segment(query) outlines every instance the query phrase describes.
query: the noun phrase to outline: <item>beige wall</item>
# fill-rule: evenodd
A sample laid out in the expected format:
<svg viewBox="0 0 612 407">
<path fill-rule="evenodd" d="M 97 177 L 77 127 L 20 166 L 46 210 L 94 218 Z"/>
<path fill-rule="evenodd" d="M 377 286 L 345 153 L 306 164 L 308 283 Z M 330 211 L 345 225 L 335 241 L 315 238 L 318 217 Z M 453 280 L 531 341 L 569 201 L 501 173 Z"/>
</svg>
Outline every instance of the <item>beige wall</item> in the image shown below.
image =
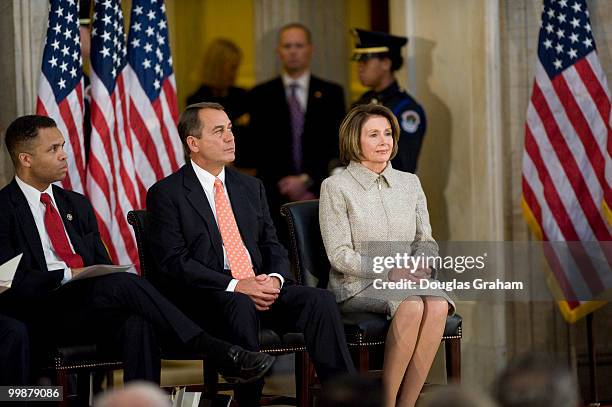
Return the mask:
<svg viewBox="0 0 612 407">
<path fill-rule="evenodd" d="M 234 41 L 241 49 L 243 53 L 243 60 L 238 72 L 237 86 L 249 88 L 255 83 L 255 68 L 254 47 L 253 0 L 216 1 L 186 0 L 166 0 L 171 42 L 177 86 L 177 94 L 180 111 L 184 108 L 186 98 L 200 86 L 199 74 L 205 50 L 208 44 L 217 37 L 223 37 Z"/>
</svg>

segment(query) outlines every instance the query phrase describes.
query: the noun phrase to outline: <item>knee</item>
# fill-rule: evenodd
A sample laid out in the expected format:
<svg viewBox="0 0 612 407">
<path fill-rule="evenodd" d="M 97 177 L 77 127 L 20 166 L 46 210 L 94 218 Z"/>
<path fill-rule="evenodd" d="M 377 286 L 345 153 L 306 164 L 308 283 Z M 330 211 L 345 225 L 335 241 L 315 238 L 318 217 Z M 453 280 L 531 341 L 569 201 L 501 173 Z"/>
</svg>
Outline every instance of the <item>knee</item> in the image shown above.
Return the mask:
<svg viewBox="0 0 612 407">
<path fill-rule="evenodd" d="M 326 289 L 317 288 L 313 288 L 312 291 L 308 297 L 308 302 L 317 307 L 320 307 L 326 309 L 337 309 L 338 308 L 336 303 L 334 294 L 330 291 Z"/>
<path fill-rule="evenodd" d="M 21 342 L 26 342 L 27 344 L 28 338 L 28 332 L 27 328 L 25 324 L 16 320 L 12 320 L 7 324 L 7 337 L 11 338 L 12 341 Z"/>
<path fill-rule="evenodd" d="M 394 316 L 394 320 L 398 323 L 406 324 L 412 322 L 416 321 L 420 321 L 423 315 L 424 310 L 424 306 L 423 302 L 420 297 L 409 297 L 403 301 L 398 308 Z"/>
<path fill-rule="evenodd" d="M 230 297 L 226 304 L 227 308 L 231 313 L 238 314 L 242 316 L 252 315 L 255 316 L 256 314 L 256 308 L 254 303 L 252 299 L 247 295 L 239 292 L 234 292 Z"/>
<path fill-rule="evenodd" d="M 117 272 L 100 277 L 96 285 L 97 289 L 104 288 L 115 288 L 132 287 L 133 285 L 146 284 L 145 280 L 136 274 L 124 272 Z"/>
<path fill-rule="evenodd" d="M 26 325 L 16 320 L 2 320 L 2 326 L 0 330 L 0 338 L 3 338 L 3 344 L 8 348 L 12 349 L 13 351 L 20 347 L 29 347 L 29 340 L 28 331 Z"/>
<path fill-rule="evenodd" d="M 433 297 L 426 297 L 423 299 L 424 307 L 424 312 L 428 317 L 432 317 L 440 319 L 444 318 L 445 319 L 448 314 L 448 303 L 445 299 L 441 298 Z"/>
</svg>

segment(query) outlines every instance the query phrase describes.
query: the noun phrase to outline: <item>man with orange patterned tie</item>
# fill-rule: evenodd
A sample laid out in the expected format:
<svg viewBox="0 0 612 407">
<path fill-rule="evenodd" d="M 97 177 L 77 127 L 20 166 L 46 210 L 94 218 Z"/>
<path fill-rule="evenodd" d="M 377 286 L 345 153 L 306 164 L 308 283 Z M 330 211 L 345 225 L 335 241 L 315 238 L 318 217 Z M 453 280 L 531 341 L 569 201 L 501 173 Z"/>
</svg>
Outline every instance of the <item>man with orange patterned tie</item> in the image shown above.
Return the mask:
<svg viewBox="0 0 612 407">
<path fill-rule="evenodd" d="M 259 350 L 259 326 L 269 327 L 280 332 L 303 332 L 308 350 L 322 382 L 334 375 L 353 371 L 337 306 L 331 293 L 326 290 L 297 285 L 292 281 L 287 253 L 278 240 L 270 215 L 262 182 L 256 178 L 237 172 L 227 165 L 235 159 L 235 149 L 231 123 L 222 106 L 214 103 L 199 103 L 187 107 L 179 121 L 178 132 L 191 160 L 178 171 L 151 187 L 147 195 L 148 227 L 150 240 L 158 268 L 157 283 L 176 304 L 204 328 L 223 338 L 228 338 L 251 351 Z M 243 385 L 235 394 L 240 406 L 258 405 L 262 382 L 254 386 Z"/>
</svg>

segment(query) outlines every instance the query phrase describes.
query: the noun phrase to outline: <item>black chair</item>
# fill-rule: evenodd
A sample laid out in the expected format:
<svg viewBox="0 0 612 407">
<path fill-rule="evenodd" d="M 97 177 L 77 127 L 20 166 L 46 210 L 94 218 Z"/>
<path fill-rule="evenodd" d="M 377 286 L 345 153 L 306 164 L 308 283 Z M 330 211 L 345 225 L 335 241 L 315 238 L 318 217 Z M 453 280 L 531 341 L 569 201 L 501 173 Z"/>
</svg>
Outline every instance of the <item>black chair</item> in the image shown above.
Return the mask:
<svg viewBox="0 0 612 407">
<path fill-rule="evenodd" d="M 63 400 L 58 404 L 63 407 L 69 405 L 70 399 L 68 393 L 69 375 L 76 374 L 76 384 L 77 392 L 76 396 L 79 404 L 86 403 L 89 397 L 90 383 L 90 375 L 94 373 L 99 374 L 105 374 L 107 381 L 107 387 L 113 387 L 113 371 L 122 368 L 122 363 L 119 357 L 101 352 L 95 344 L 86 344 L 82 345 L 64 346 L 56 348 L 55 353 L 48 365 L 44 370 L 49 372 L 55 385 L 62 386 L 63 390 Z"/>
<path fill-rule="evenodd" d="M 319 224 L 319 200 L 310 200 L 285 204 L 281 209 L 281 214 L 287 221 L 290 240 L 292 265 L 299 283 L 307 286 L 327 288 L 330 266 L 322 240 Z M 369 368 L 369 348 L 375 346 L 384 344 L 389 324 L 385 315 L 365 312 L 357 313 L 343 313 L 343 321 L 348 343 L 356 355 L 357 361 L 357 367 L 360 372 L 367 372 Z M 462 318 L 456 314 L 447 319 L 444 334 L 442 339 L 445 343 L 447 377 L 448 381 L 460 382 L 461 365 L 460 342 L 462 335 Z"/>
<path fill-rule="evenodd" d="M 295 353 L 295 369 L 296 397 L 282 396 L 262 396 L 261 405 L 282 404 L 287 404 L 299 406 L 309 406 L 311 397 L 309 390 L 314 379 L 314 367 L 306 350 L 304 338 L 301 333 L 287 333 L 281 337 L 271 329 L 262 329 L 259 334 L 261 347 L 261 351 L 275 355 Z M 141 275 L 146 278 L 156 272 L 154 263 L 151 259 L 151 250 L 146 238 L 146 210 L 134 210 L 129 212 L 127 218 L 128 222 L 134 229 L 138 249 Z M 225 390 L 229 388 L 218 383 L 218 370 L 209 364 L 208 370 L 204 363 L 204 393 L 212 397 L 220 390 Z M 167 359 L 194 359 L 187 357 L 176 357 L 176 355 L 162 355 Z"/>
</svg>

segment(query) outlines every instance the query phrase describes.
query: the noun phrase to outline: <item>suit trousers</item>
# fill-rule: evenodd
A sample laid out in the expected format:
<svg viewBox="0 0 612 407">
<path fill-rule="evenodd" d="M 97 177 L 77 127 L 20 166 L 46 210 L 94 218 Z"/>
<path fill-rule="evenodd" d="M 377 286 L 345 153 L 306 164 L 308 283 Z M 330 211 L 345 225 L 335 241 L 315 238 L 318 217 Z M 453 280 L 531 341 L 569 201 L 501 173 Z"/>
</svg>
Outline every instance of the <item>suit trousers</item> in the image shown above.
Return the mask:
<svg viewBox="0 0 612 407">
<path fill-rule="evenodd" d="M 280 295 L 269 311 L 258 312 L 253 302 L 246 294 L 223 291 L 207 291 L 191 302 L 201 311 L 194 309 L 189 313 L 193 319 L 208 331 L 219 337 L 239 345 L 251 351 L 260 350 L 259 335 L 260 328 L 269 328 L 282 335 L 288 332 L 300 332 L 304 334 L 307 349 L 322 383 L 335 376 L 354 372 L 354 367 L 347 348 L 344 330 L 333 294 L 327 290 L 296 285 L 288 285 L 282 289 Z M 245 385 L 237 387 L 236 398 L 241 406 L 258 405 L 263 382 L 252 385 Z"/>
<path fill-rule="evenodd" d="M 184 349 L 193 352 L 193 344 L 213 355 L 225 356 L 230 345 L 206 334 L 144 279 L 129 273 L 116 273 L 114 274 L 71 282 L 50 293 L 37 307 L 38 311 L 30 319 L 33 332 L 31 336 L 35 348 L 48 354 L 49 346 L 95 343 L 104 351 L 122 355 L 125 381 L 140 379 L 160 383 L 160 349 Z"/>
<path fill-rule="evenodd" d="M 0 314 L 0 385 L 6 386 L 7 385 L 25 385 L 29 383 L 29 343 L 26 325 L 21 322 Z"/>
</svg>

